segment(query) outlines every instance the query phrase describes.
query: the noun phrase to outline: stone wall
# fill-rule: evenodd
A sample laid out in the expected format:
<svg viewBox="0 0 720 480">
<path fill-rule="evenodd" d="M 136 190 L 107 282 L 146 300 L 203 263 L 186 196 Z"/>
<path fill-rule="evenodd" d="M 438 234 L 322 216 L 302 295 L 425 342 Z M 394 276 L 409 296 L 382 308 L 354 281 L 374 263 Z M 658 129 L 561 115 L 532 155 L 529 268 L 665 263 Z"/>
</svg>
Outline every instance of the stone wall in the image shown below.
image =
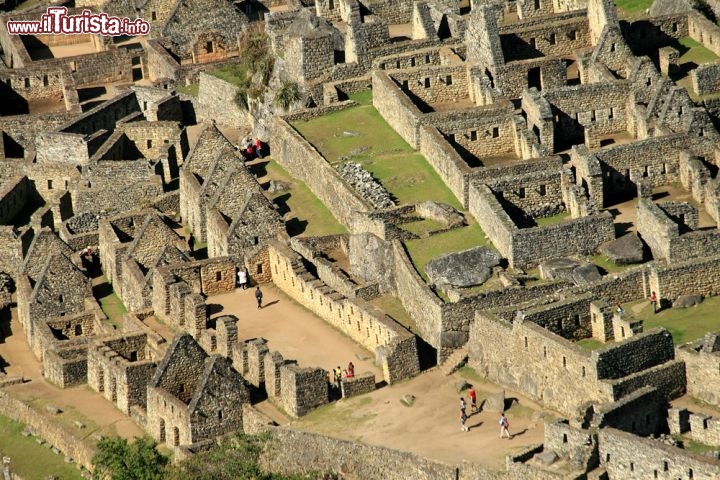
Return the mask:
<svg viewBox="0 0 720 480">
<path fill-rule="evenodd" d="M 282 118 L 275 117 L 273 123 L 273 129 L 274 158 L 294 177 L 303 181 L 341 223 L 353 231 L 357 212 L 367 212 L 373 209 L 355 193 L 353 189 L 344 182 L 339 175 L 313 146 L 308 143 L 303 137 Z"/>
<path fill-rule="evenodd" d="M 198 121 L 209 121 L 214 120 L 221 124 L 232 126 L 236 128 L 251 125 L 248 112 L 242 109 L 237 105 L 235 100 L 236 96 L 239 91 L 238 87 L 211 74 L 201 72 L 199 76 L 199 90 L 198 101 L 196 105 L 196 114 Z"/>
<path fill-rule="evenodd" d="M 643 438 L 614 429 L 606 428 L 599 431 L 599 446 L 601 466 L 605 468 L 610 478 L 621 478 L 631 480 L 644 480 L 650 478 L 658 478 L 666 480 L 681 478 L 714 478 L 720 475 L 720 461 L 708 457 L 665 445 L 660 442 Z"/>
<path fill-rule="evenodd" d="M 655 291 L 659 298 L 674 300 L 681 295 L 712 295 L 717 294 L 716 286 L 720 280 L 718 269 L 720 265 L 720 257 L 709 257 L 677 263 L 671 266 L 653 265 L 650 270 L 649 283 L 651 291 Z"/>
<path fill-rule="evenodd" d="M 612 216 L 606 212 L 563 222 L 544 227 L 518 228 L 506 212 L 491 190 L 485 185 L 474 183 L 470 188 L 468 207 L 470 212 L 504 257 L 508 259 L 510 265 L 524 268 L 535 265 L 544 260 L 575 254 L 592 254 L 599 245 L 615 238 Z"/>
<path fill-rule="evenodd" d="M 292 298 L 346 334 L 373 353 L 380 347 L 389 347 L 383 351 L 382 361 L 387 383 L 393 383 L 418 373 L 419 365 L 414 336 L 402 326 L 376 308 L 357 299 L 353 301 L 334 291 L 307 271 L 302 265 L 300 256 L 279 243 L 273 243 L 269 249 L 273 283 Z"/>
<path fill-rule="evenodd" d="M 686 364 L 687 388 L 688 394 L 705 402 L 714 405 L 720 405 L 720 397 L 714 387 L 720 379 L 720 355 L 711 349 L 708 351 L 704 350 L 701 345 L 690 344 L 679 346 L 676 351 L 677 358 Z"/>
<path fill-rule="evenodd" d="M 684 408 L 673 408 L 668 411 L 668 424 L 671 434 L 687 434 L 692 440 L 708 446 L 720 447 L 720 419 L 715 418 L 704 414 L 691 412 Z"/>
<path fill-rule="evenodd" d="M 657 330 L 644 333 L 600 350 L 588 351 L 532 323 L 519 320 L 511 323 L 490 314 L 478 314 L 470 330 L 468 345 L 469 364 L 482 375 L 508 388 L 520 391 L 532 398 L 567 415 L 575 415 L 580 407 L 588 402 L 597 403 L 614 402 L 648 385 L 657 387 L 661 394 L 672 398 L 683 392 L 685 383 L 684 364 L 667 360 L 667 353 L 656 360 L 653 355 L 658 350 L 665 351 L 669 340 L 672 350 L 671 337 L 665 330 Z M 515 362 L 515 358 L 525 358 L 521 365 Z M 623 356 L 627 357 L 627 362 L 622 362 Z"/>
<path fill-rule="evenodd" d="M 269 429 L 275 448 L 261 457 L 261 464 L 270 470 L 288 474 L 303 474 L 312 471 L 325 471 L 340 472 L 353 478 L 397 480 L 406 480 L 410 478 L 420 480 L 491 480 L 510 479 L 506 475 L 489 472 L 479 465 L 467 463 L 457 466 L 429 460 L 411 453 L 375 446 L 366 445 L 362 443 L 336 439 L 313 433 L 297 431 L 281 427 Z M 312 460 L 308 459 L 307 452 L 313 452 Z"/>
<path fill-rule="evenodd" d="M 691 71 L 691 76 L 693 89 L 698 96 L 708 95 L 718 93 L 720 89 L 720 63 L 716 62 L 704 64 Z"/>
<path fill-rule="evenodd" d="M 96 452 L 96 448 L 68 428 L 61 425 L 56 420 L 49 418 L 47 413 L 39 411 L 19 400 L 14 398 L 7 392 L 0 391 L 0 413 L 5 416 L 24 424 L 36 432 L 38 436 L 71 458 L 78 464 L 89 470 L 93 468 L 92 459 Z"/>
</svg>

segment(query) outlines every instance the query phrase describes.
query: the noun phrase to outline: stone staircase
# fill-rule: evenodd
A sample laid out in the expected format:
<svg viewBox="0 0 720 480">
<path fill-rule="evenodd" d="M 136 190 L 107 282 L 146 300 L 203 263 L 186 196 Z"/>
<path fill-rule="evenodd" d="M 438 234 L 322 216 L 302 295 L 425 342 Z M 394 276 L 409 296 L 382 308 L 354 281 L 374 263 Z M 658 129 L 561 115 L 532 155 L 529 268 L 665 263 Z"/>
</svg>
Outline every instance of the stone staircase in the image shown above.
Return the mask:
<svg viewBox="0 0 720 480">
<path fill-rule="evenodd" d="M 461 367 L 467 363 L 468 357 L 468 351 L 466 346 L 461 348 L 457 349 L 448 357 L 445 360 L 440 366 L 441 371 L 445 376 L 450 375 Z"/>
</svg>

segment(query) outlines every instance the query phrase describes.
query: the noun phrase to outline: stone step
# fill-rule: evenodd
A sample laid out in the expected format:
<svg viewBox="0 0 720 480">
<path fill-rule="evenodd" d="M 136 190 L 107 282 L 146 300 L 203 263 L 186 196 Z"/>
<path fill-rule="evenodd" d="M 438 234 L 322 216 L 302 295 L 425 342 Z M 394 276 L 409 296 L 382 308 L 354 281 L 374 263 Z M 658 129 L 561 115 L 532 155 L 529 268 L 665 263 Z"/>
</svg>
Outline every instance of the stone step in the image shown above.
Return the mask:
<svg viewBox="0 0 720 480">
<path fill-rule="evenodd" d="M 468 353 L 467 348 L 461 348 L 456 350 L 441 364 L 440 368 L 442 373 L 447 376 L 453 373 L 467 362 L 468 357 Z"/>
</svg>

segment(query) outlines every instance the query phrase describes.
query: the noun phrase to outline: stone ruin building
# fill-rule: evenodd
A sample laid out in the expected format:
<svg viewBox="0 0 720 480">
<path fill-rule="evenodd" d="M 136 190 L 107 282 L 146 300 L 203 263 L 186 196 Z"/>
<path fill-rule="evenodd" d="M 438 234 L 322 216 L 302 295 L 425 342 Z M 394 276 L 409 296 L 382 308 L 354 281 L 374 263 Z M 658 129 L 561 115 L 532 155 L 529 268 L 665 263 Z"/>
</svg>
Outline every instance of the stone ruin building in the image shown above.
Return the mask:
<svg viewBox="0 0 720 480">
<path fill-rule="evenodd" d="M 340 382 L 345 399 L 409 379 L 432 365 L 449 373 L 464 363 L 500 387 L 515 390 L 565 418 L 544 422 L 544 443 L 508 457 L 502 474 L 463 465 L 433 478 L 638 478 L 714 478 L 720 476 L 720 461 L 657 440 L 660 434 L 681 435 L 720 449 L 718 419 L 667 403 L 687 394 L 718 407 L 718 333 L 676 347 L 668 329 L 644 327 L 643 321 L 614 306 L 647 299 L 654 291 L 663 307 L 718 295 L 720 203 L 718 192 L 720 62 L 681 65 L 678 40 L 688 38 L 720 55 L 720 28 L 692 8 L 670 8 L 659 0 L 645 19 L 623 19 L 611 1 L 441 1 L 371 0 L 261 1 L 242 9 L 223 1 L 76 2 L 76 6 L 151 21 L 149 37 L 13 36 L 6 31 L 6 19 L 35 19 L 38 11 L 9 12 L 0 23 L 0 269 L 15 287 L 2 290 L 2 309 L 14 306 L 25 337 L 47 380 L 64 388 L 86 383 L 158 440 L 187 453 L 226 433 L 251 429 L 259 414 L 251 406 L 262 395 L 291 417 L 299 417 L 330 401 L 326 370 L 287 358 L 263 338 L 246 339 L 235 315 L 210 315 L 211 296 L 233 292 L 237 269 L 247 268 L 256 283 L 270 283 L 374 355 L 383 377 L 365 374 Z M 354 106 L 353 94 L 372 89 L 372 106 L 395 132 L 426 160 L 458 202 L 458 209 L 435 201 L 400 203 L 361 165 L 337 168 L 293 124 Z M 237 149 L 246 132 L 266 137 L 274 161 L 315 195 L 347 232 L 322 236 L 290 235 L 286 217 Z M 276 63 L 265 95 L 242 112 L 236 104 L 237 85 L 207 73 L 242 59 L 239 38 L 252 27 L 265 32 Z M 428 238 L 476 223 L 490 245 L 434 258 L 421 276 L 404 242 Z M 93 292 L 100 272 L 129 312 L 112 325 Z M 382 296 L 394 297 L 413 321 L 411 329 L 372 303 Z M 297 84 L 301 96 L 287 109 L 267 100 L 288 81 Z M 439 226 L 419 236 L 407 224 L 427 219 Z M 624 267 L 616 273 L 597 267 L 596 254 Z M 452 277 L 452 265 L 471 265 L 477 276 Z M 169 342 L 152 328 L 159 321 L 177 335 Z M 385 465 L 385 478 L 408 478 L 408 472 Z M 657 191 L 670 186 L 683 198 L 664 199 Z M 245 132 L 230 139 L 222 125 Z M 203 256 L 186 244 L 191 233 Z M 197 83 L 197 97 L 180 90 Z M 598 342 L 596 349 L 581 348 L 582 341 Z M 96 258 L 82 254 L 88 245 L 98 253 Z"/>
</svg>

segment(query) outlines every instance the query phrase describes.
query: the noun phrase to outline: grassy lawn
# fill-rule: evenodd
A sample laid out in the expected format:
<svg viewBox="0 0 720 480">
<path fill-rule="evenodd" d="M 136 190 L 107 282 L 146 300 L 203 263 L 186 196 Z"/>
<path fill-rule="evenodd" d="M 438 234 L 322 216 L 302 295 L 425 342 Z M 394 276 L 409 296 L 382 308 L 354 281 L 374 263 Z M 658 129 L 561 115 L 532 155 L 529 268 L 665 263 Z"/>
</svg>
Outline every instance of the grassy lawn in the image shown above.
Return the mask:
<svg viewBox="0 0 720 480">
<path fill-rule="evenodd" d="M 176 87 L 177 92 L 189 95 L 196 97 L 199 95 L 199 83 L 195 83 L 193 84 L 180 86 Z"/>
<path fill-rule="evenodd" d="M 93 295 L 99 303 L 103 312 L 104 312 L 111 324 L 117 327 L 119 325 L 121 317 L 127 313 L 127 309 L 114 291 L 107 278 L 103 276 L 103 283 L 93 286 Z"/>
<path fill-rule="evenodd" d="M 313 236 L 343 233 L 347 231 L 335 218 L 325 206 L 302 181 L 293 178 L 278 164 L 270 159 L 266 166 L 267 175 L 269 179 L 282 181 L 290 184 L 290 190 L 283 192 L 274 193 L 273 201 L 279 205 L 281 213 L 289 212 L 289 220 L 285 222 L 288 233 L 292 236 L 298 235 L 307 236 Z"/>
<path fill-rule="evenodd" d="M 80 472 L 73 464 L 65 463 L 63 454 L 56 455 L 46 445 L 39 445 L 33 436 L 25 437 L 20 433 L 25 429 L 25 426 L 6 417 L 0 415 L 0 450 L 4 456 L 10 457 L 13 471 L 24 478 L 31 479 L 39 479 L 44 478 L 51 474 L 62 480 L 69 479 L 82 479 Z"/>
<path fill-rule="evenodd" d="M 631 267 L 633 265 L 621 265 L 614 262 L 606 257 L 602 255 L 597 255 L 589 257 L 590 261 L 608 273 L 612 273 L 621 272 Z"/>
<path fill-rule="evenodd" d="M 212 75 L 236 86 L 241 87 L 247 87 L 247 73 L 240 64 L 228 64 L 208 71 L 205 73 Z"/>
<path fill-rule="evenodd" d="M 538 227 L 542 227 L 559 223 L 565 220 L 569 219 L 570 215 L 567 211 L 565 211 L 558 214 L 552 216 L 546 217 L 535 218 L 535 221 Z"/>
<path fill-rule="evenodd" d="M 595 350 L 604 347 L 606 344 L 598 340 L 591 338 L 587 338 L 576 342 L 576 344 L 586 349 L 591 350 Z"/>
<path fill-rule="evenodd" d="M 701 305 L 688 308 L 670 308 L 653 315 L 649 302 L 645 302 L 645 306 L 634 313 L 636 318 L 644 320 L 644 330 L 660 326 L 666 328 L 672 335 L 675 344 L 681 344 L 695 340 L 710 332 L 720 330 L 720 316 L 716 313 L 720 307 L 720 297 L 706 298 Z"/>
<path fill-rule="evenodd" d="M 430 232 L 439 230 L 445 227 L 445 225 L 430 218 L 421 220 L 405 223 L 400 226 L 407 231 L 415 234 L 419 236 L 422 236 Z"/>
<path fill-rule="evenodd" d="M 349 95 L 349 98 L 362 105 L 372 105 L 372 89 L 369 89 L 358 92 Z"/>
<path fill-rule="evenodd" d="M 358 413 L 358 411 L 372 404 L 373 398 L 366 396 L 359 396 L 353 398 L 321 406 L 313 410 L 306 415 L 292 423 L 293 427 L 302 430 L 324 433 L 331 433 L 342 429 L 346 431 L 352 431 L 353 428 L 367 422 L 377 415 L 369 412 Z"/>
<path fill-rule="evenodd" d="M 630 18 L 640 17 L 645 15 L 645 10 L 650 8 L 653 2 L 652 0 L 616 0 L 615 3 L 623 17 L 624 16 Z"/>
<path fill-rule="evenodd" d="M 408 328 L 413 332 L 417 332 L 417 327 L 415 322 L 406 311 L 397 297 L 389 295 L 386 295 L 375 298 L 369 302 L 374 306 L 382 310 L 399 323 Z"/>
<path fill-rule="evenodd" d="M 484 237 L 484 234 L 476 222 L 471 221 L 471 225 L 464 227 L 455 229 L 425 238 L 414 240 L 407 240 L 405 244 L 413 264 L 422 277 L 426 280 L 425 267 L 430 260 L 443 254 L 465 250 L 477 246 L 484 246 L 493 247 Z"/>
<path fill-rule="evenodd" d="M 306 121 L 297 121 L 292 124 L 308 141 L 314 145 L 331 164 L 336 165 L 348 160 L 362 164 L 395 198 L 401 204 L 415 203 L 419 201 L 430 200 L 447 203 L 458 209 L 462 208 L 452 194 L 426 160 L 406 143 L 385 121 L 370 103 L 371 92 L 365 90 L 349 97 L 363 104 Z"/>
<path fill-rule="evenodd" d="M 718 60 L 718 56 L 698 42 L 689 37 L 684 37 L 679 40 L 676 47 L 681 54 L 678 60 L 679 69 L 680 73 L 673 78 L 677 85 L 685 88 L 688 92 L 691 98 L 695 101 L 701 100 L 694 90 L 689 72 L 697 66 Z M 710 95 L 706 97 L 716 96 Z"/>
</svg>

